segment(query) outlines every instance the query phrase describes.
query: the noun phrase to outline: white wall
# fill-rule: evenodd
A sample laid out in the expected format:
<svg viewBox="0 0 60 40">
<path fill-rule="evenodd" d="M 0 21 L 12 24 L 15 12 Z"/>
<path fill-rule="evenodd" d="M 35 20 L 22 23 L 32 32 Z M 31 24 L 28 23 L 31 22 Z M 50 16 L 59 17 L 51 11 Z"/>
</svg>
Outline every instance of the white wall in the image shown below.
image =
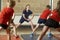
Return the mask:
<svg viewBox="0 0 60 40">
<path fill-rule="evenodd" d="M 21 17 L 22 16 L 15 16 L 14 23 L 17 24 L 18 24 Z M 40 16 L 34 16 L 33 21 L 32 19 L 33 24 L 37 24 L 39 17 Z M 29 23 L 25 22 L 21 25 L 29 25 Z M 31 16 L 30 15 L 30 17 L 31 17 Z"/>
</svg>

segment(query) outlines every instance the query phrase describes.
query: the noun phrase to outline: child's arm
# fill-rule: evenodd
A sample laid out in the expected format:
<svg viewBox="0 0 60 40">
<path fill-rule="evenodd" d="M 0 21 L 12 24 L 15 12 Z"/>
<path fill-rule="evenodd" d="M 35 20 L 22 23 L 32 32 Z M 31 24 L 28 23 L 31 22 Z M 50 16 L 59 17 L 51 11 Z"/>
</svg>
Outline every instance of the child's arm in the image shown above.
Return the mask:
<svg viewBox="0 0 60 40">
<path fill-rule="evenodd" d="M 10 19 L 7 23 L 9 27 L 11 22 L 12 18 L 11 20 L 12 17 L 10 17 Z"/>
<path fill-rule="evenodd" d="M 11 20 L 11 24 L 14 26 L 15 26 L 14 22 L 13 22 L 15 17 L 14 13 Z"/>
<path fill-rule="evenodd" d="M 39 26 L 39 24 L 37 24 L 35 28 L 34 27 L 33 31 L 34 33 Z"/>
<path fill-rule="evenodd" d="M 14 20 L 15 16 L 13 13 L 12 19 Z"/>
<path fill-rule="evenodd" d="M 26 18 L 24 13 L 23 16 L 24 19 L 29 21 L 30 20 Z"/>
<path fill-rule="evenodd" d="M 12 24 L 14 27 L 15 25 L 13 21 L 15 17 L 14 13 L 12 17 L 11 16 L 9 22 L 8 20 L 8 25 Z"/>
<path fill-rule="evenodd" d="M 32 16 L 31 21 L 34 17 L 34 14 L 32 14 Z"/>
<path fill-rule="evenodd" d="M 28 19 L 31 20 L 34 18 L 34 14 L 32 12 L 32 18 Z"/>
</svg>

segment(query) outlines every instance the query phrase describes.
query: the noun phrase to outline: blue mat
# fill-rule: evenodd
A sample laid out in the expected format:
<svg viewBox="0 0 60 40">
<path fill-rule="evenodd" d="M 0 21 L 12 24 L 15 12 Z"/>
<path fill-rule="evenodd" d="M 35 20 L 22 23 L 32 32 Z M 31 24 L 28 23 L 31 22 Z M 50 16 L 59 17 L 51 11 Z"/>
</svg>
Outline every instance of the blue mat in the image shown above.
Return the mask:
<svg viewBox="0 0 60 40">
<path fill-rule="evenodd" d="M 39 35 L 35 35 L 32 37 L 31 38 L 30 34 L 23 34 L 21 35 L 24 40 L 37 40 L 37 39 Z M 47 35 L 45 36 L 44 37 L 42 40 L 57 40 L 57 39 L 52 37 L 50 38 L 49 39 Z"/>
</svg>

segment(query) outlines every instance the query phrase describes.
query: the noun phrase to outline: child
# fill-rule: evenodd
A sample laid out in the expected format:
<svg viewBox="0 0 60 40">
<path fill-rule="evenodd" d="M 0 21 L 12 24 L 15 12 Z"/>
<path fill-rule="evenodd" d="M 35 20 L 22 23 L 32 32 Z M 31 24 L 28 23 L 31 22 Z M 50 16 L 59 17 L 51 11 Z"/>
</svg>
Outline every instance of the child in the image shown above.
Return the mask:
<svg viewBox="0 0 60 40">
<path fill-rule="evenodd" d="M 38 27 L 39 25 L 43 23 L 44 25 L 45 23 L 47 19 L 47 18 L 51 12 L 51 10 L 49 9 L 51 9 L 50 5 L 47 5 L 46 8 L 40 16 L 38 22 L 38 23 L 34 29 L 33 34 L 34 32 Z"/>
<path fill-rule="evenodd" d="M 30 5 L 28 3 L 23 11 L 23 13 L 18 25 L 16 26 L 19 27 L 24 21 L 28 22 L 31 26 L 33 32 L 33 24 L 31 20 L 33 19 L 34 15 L 30 9 Z M 29 18 L 30 15 L 32 15 L 32 18 Z"/>
<path fill-rule="evenodd" d="M 13 9 L 15 5 L 15 1 L 9 1 L 7 5 L 7 7 L 3 8 L 1 12 L 0 13 L 0 29 L 3 29 L 1 28 L 5 29 L 8 35 L 7 34 L 8 38 L 10 35 L 10 30 L 8 28 L 10 24 L 11 19 L 13 15 L 14 11 Z M 9 37 L 8 40 L 10 40 Z"/>
<path fill-rule="evenodd" d="M 58 1 L 57 6 L 57 8 L 53 10 L 52 14 L 46 22 L 45 24 L 46 26 L 45 25 L 39 37 L 38 36 L 38 40 L 42 40 L 43 36 L 45 35 L 49 28 L 54 28 L 58 31 L 60 32 L 60 24 L 59 26 L 60 18 L 60 1 Z M 51 35 L 54 37 L 58 39 L 59 40 L 60 40 L 60 38 L 55 35 Z"/>
</svg>

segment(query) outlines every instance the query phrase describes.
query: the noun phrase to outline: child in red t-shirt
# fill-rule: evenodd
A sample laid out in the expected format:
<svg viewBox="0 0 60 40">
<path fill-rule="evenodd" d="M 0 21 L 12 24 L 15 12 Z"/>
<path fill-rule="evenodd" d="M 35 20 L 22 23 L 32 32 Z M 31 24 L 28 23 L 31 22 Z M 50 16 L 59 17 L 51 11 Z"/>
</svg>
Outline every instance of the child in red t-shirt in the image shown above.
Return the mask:
<svg viewBox="0 0 60 40">
<path fill-rule="evenodd" d="M 60 1 L 58 1 L 57 6 L 57 8 L 53 10 L 52 14 L 48 19 L 45 24 L 47 26 L 43 26 L 45 27 L 43 28 L 41 33 L 39 37 L 38 36 L 38 40 L 42 40 L 43 36 L 45 35 L 49 28 L 54 28 L 58 31 L 60 32 L 60 23 L 59 25 L 60 19 Z M 58 38 L 57 35 L 51 34 L 51 35 L 59 40 L 60 40 L 59 36 Z"/>
<path fill-rule="evenodd" d="M 12 19 L 12 17 L 14 13 L 14 9 L 13 9 L 15 5 L 15 1 L 9 1 L 7 5 L 7 7 L 3 8 L 1 12 L 0 13 L 0 31 L 2 28 L 5 29 L 7 31 L 8 37 L 10 34 L 10 30 L 8 28 Z M 9 40 L 9 39 L 8 38 L 8 40 Z"/>
<path fill-rule="evenodd" d="M 50 5 L 47 5 L 46 8 L 40 16 L 38 22 L 38 23 L 34 29 L 33 33 L 36 29 L 37 29 L 39 25 L 43 23 L 44 25 L 46 21 L 47 19 L 47 18 L 51 12 L 50 7 L 51 9 Z"/>
</svg>

